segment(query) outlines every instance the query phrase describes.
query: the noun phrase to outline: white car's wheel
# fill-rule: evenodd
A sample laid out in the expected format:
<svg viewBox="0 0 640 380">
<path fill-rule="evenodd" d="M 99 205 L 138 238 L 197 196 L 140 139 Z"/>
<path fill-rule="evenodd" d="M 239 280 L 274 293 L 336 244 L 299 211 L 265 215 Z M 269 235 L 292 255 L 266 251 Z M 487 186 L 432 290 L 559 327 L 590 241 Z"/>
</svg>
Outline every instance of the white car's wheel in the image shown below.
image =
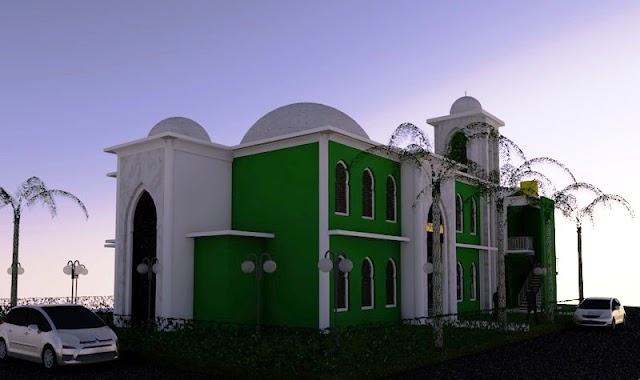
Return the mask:
<svg viewBox="0 0 640 380">
<path fill-rule="evenodd" d="M 611 325 L 612 330 L 615 330 L 616 328 L 616 323 L 615 318 L 612 318 Z"/>
<path fill-rule="evenodd" d="M 6 342 L 2 339 L 0 337 L 0 361 L 6 359 L 8 353 L 7 348 Z"/>
<path fill-rule="evenodd" d="M 45 368 L 49 370 L 54 368 L 57 364 L 56 355 L 52 347 L 50 346 L 46 346 L 42 354 L 42 363 Z"/>
</svg>

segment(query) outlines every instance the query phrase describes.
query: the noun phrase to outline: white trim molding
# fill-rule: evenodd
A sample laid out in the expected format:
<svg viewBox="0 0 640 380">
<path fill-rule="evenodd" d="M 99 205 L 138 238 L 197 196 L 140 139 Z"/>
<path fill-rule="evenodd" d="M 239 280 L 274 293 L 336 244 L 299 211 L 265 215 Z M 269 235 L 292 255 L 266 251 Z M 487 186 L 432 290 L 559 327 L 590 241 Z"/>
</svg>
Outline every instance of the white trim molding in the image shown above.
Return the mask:
<svg viewBox="0 0 640 380">
<path fill-rule="evenodd" d="M 390 235 L 353 231 L 337 229 L 327 231 L 329 235 L 347 236 L 365 238 L 380 240 L 389 240 L 394 241 L 409 242 L 410 238 L 402 236 Z"/>
<path fill-rule="evenodd" d="M 466 248 L 482 250 L 489 251 L 498 251 L 497 247 L 486 246 L 480 245 L 470 244 L 460 243 L 456 243 L 456 248 Z"/>
<path fill-rule="evenodd" d="M 218 236 L 241 236 L 263 238 L 267 238 L 271 239 L 275 238 L 275 234 L 271 233 L 254 232 L 250 231 L 230 230 L 221 230 L 217 231 L 197 232 L 189 233 L 184 237 L 191 238 L 201 237 Z"/>
</svg>

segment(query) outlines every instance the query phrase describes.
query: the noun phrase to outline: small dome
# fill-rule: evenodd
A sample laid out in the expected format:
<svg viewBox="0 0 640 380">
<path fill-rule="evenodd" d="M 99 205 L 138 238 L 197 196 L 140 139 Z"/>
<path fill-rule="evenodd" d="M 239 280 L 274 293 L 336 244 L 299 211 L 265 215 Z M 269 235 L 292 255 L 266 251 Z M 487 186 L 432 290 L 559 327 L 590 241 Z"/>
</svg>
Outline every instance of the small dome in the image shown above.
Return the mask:
<svg viewBox="0 0 640 380">
<path fill-rule="evenodd" d="M 166 132 L 170 132 L 201 140 L 211 141 L 209 135 L 203 127 L 196 122 L 190 119 L 182 117 L 170 117 L 159 122 L 152 128 L 148 135 L 149 136 L 160 134 Z"/>
<path fill-rule="evenodd" d="M 357 135 L 369 139 L 369 137 L 362 127 L 350 117 L 344 113 L 334 108 L 322 104 L 314 103 L 295 103 L 278 108 L 268 113 L 261 118 L 247 131 L 240 144 L 248 143 L 289 134 L 309 130 L 316 128 L 328 126 L 334 127 Z"/>
<path fill-rule="evenodd" d="M 473 111 L 482 111 L 482 106 L 478 100 L 470 96 L 463 96 L 455 101 L 451 107 L 450 111 L 450 115 L 466 112 Z"/>
</svg>

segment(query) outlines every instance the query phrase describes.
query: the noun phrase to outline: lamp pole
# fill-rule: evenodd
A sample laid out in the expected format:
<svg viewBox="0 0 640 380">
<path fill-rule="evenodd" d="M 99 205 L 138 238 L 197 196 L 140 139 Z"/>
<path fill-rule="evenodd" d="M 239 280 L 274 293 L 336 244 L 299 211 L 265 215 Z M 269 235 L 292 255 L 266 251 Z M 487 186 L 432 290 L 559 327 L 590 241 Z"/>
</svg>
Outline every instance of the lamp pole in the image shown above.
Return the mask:
<svg viewBox="0 0 640 380">
<path fill-rule="evenodd" d="M 19 262 L 15 262 L 9 267 L 8 267 L 7 272 L 9 275 L 13 275 L 12 274 L 15 266 L 15 270 L 17 274 L 17 275 L 21 275 L 24 273 L 24 269 Z"/>
<path fill-rule="evenodd" d="M 66 265 L 63 269 L 63 273 L 71 276 L 71 303 L 77 303 L 77 287 L 78 279 L 80 275 L 88 275 L 88 270 L 85 265 L 81 264 L 78 260 L 69 260 Z M 75 291 L 74 288 L 74 281 L 75 283 Z"/>
<path fill-rule="evenodd" d="M 246 259 L 241 265 L 241 270 L 245 273 L 249 274 L 255 270 L 256 276 L 256 335 L 260 337 L 261 315 L 261 284 L 263 272 L 272 273 L 276 271 L 277 267 L 276 263 L 268 253 L 262 253 L 260 254 L 249 254 Z M 253 261 L 249 259 L 253 257 Z"/>
<path fill-rule="evenodd" d="M 151 308 L 152 286 L 153 274 L 157 274 L 161 269 L 159 261 L 157 257 L 149 258 L 145 256 L 140 264 L 136 267 L 136 271 L 140 274 L 144 275 L 145 274 L 147 275 L 148 283 L 148 307 L 147 320 L 151 320 Z"/>
<path fill-rule="evenodd" d="M 337 321 L 338 296 L 339 272 L 348 273 L 352 271 L 353 267 L 353 262 L 347 258 L 346 254 L 341 252 L 334 252 L 330 250 L 327 250 L 324 255 L 323 259 L 319 260 L 318 265 L 319 270 L 325 273 L 330 272 L 336 264 L 339 270 L 337 273 L 334 269 L 334 306 L 333 310 L 334 320 L 334 327 L 337 332 L 338 319 Z"/>
</svg>

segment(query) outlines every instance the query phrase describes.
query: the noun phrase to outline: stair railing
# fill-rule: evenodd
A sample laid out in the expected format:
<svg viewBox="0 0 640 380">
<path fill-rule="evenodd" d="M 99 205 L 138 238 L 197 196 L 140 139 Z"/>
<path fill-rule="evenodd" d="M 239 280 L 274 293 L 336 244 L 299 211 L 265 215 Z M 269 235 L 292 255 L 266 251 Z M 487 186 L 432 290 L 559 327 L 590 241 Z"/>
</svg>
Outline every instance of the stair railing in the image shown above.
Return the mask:
<svg viewBox="0 0 640 380">
<path fill-rule="evenodd" d="M 525 281 L 518 294 L 518 308 L 526 298 L 526 293 L 528 289 L 529 285 L 530 282 L 534 275 L 533 268 L 529 273 Z M 540 291 L 541 287 L 539 287 L 537 293 L 537 301 L 540 305 L 541 297 Z M 534 264 L 534 268 L 540 264 L 538 263 Z"/>
</svg>

